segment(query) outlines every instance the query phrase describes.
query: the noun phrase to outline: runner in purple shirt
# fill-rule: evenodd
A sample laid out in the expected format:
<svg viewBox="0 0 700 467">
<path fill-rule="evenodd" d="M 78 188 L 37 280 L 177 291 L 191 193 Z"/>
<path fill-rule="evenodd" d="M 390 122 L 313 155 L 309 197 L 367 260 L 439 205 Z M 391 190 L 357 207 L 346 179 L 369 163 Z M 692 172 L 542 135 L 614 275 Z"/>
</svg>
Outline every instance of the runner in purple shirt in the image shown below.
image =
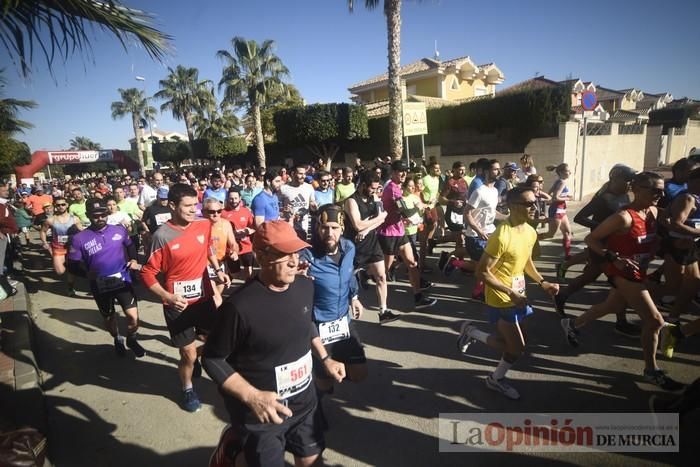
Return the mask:
<svg viewBox="0 0 700 467">
<path fill-rule="evenodd" d="M 401 212 L 401 205 L 403 197 L 402 185 L 406 178 L 408 168 L 402 160 L 395 160 L 391 166 L 391 178 L 385 186 L 382 196 L 382 202 L 387 215 L 384 224 L 377 229 L 378 240 L 383 253 L 388 280 L 393 280 L 389 274 L 396 254 L 400 256 L 403 262 L 407 266 L 409 279 L 414 293 L 414 308 L 417 310 L 430 307 L 438 301 L 422 293 L 432 287 L 432 283 L 422 280 L 408 239 L 405 234 L 404 221 Z"/>
<path fill-rule="evenodd" d="M 137 251 L 130 239 L 127 231 L 122 225 L 107 225 L 108 212 L 105 199 L 92 198 L 86 202 L 86 213 L 91 223 L 89 227 L 72 237 L 67 257 L 67 268 L 71 273 L 88 278 L 93 296 L 100 312 L 105 320 L 105 327 L 114 338 L 115 350 L 119 356 L 125 355 L 128 346 L 138 358 L 145 356 L 145 351 L 136 338 L 138 327 L 138 313 L 136 297 L 131 283 L 130 270 L 141 270 L 137 260 Z M 114 299 L 118 301 L 127 317 L 127 338 L 120 335 L 114 307 Z"/>
</svg>

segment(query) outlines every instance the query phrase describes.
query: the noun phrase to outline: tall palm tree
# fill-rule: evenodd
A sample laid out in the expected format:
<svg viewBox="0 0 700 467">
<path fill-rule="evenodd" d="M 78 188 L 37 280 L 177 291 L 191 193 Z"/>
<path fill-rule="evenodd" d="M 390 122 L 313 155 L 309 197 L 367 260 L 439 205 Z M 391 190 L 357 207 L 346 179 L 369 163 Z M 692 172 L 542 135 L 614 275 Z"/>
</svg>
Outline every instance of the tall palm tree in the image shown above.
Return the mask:
<svg viewBox="0 0 700 467">
<path fill-rule="evenodd" d="M 225 109 L 220 113 L 215 109 L 211 111 L 199 113 L 194 116 L 193 121 L 196 139 L 209 139 L 233 136 L 239 132 L 240 122 L 237 116 L 229 109 Z"/>
<path fill-rule="evenodd" d="M 389 131 L 391 154 L 394 159 L 401 159 L 403 151 L 402 128 L 402 98 L 400 76 L 400 46 L 401 24 L 401 0 L 383 0 L 383 8 L 387 23 L 388 52 L 389 110 Z M 365 0 L 365 7 L 371 10 L 378 7 L 380 0 Z M 348 0 L 348 7 L 352 13 L 354 6 L 353 0 Z"/>
<path fill-rule="evenodd" d="M 152 18 L 148 13 L 123 6 L 118 0 L 0 0 L 0 41 L 7 51 L 12 61 L 20 68 L 22 75 L 27 76 L 30 72 L 35 50 L 40 50 L 45 58 L 50 71 L 57 55 L 65 61 L 75 51 L 86 52 L 91 56 L 90 39 L 87 33 L 96 25 L 115 36 L 125 49 L 130 42 L 138 42 L 152 58 L 160 61 L 169 50 L 171 37 L 151 26 Z"/>
<path fill-rule="evenodd" d="M 266 168 L 266 160 L 261 119 L 261 106 L 265 104 L 269 93 L 286 88 L 282 78 L 288 75 L 289 71 L 279 58 L 273 53 L 274 41 L 266 39 L 262 44 L 236 36 L 231 41 L 233 54 L 226 50 L 219 50 L 216 55 L 223 60 L 225 64 L 219 84 L 219 89 L 224 89 L 223 105 L 238 107 L 246 106 L 249 117 L 253 118 L 255 133 L 255 141 L 259 167 Z"/>
<path fill-rule="evenodd" d="M 2 98 L 4 94 L 4 89 L 7 83 L 4 73 L 4 69 L 0 69 L 0 135 L 10 136 L 15 133 L 22 132 L 26 129 L 32 128 L 33 124 L 19 119 L 18 116 L 20 109 L 31 109 L 36 107 L 37 105 L 34 101 L 13 99 L 14 98 Z"/>
<path fill-rule="evenodd" d="M 170 110 L 175 120 L 184 120 L 190 144 L 194 139 L 193 116 L 198 113 L 214 110 L 216 106 L 216 102 L 213 92 L 213 83 L 209 80 L 199 80 L 198 68 L 187 68 L 179 64 L 174 70 L 169 67 L 169 74 L 166 79 L 159 81 L 160 90 L 153 96 L 158 99 L 167 100 L 160 107 L 161 112 Z"/>
<path fill-rule="evenodd" d="M 76 150 L 102 150 L 100 143 L 93 142 L 90 138 L 81 136 L 77 136 L 69 141 L 70 148 Z"/>
<path fill-rule="evenodd" d="M 144 96 L 142 91 L 135 88 L 124 89 L 120 88 L 118 91 L 121 97 L 121 101 L 116 101 L 111 103 L 112 118 L 116 120 L 130 114 L 132 119 L 132 124 L 137 146 L 140 173 L 145 176 L 144 157 L 142 134 L 146 121 L 153 121 L 156 113 L 156 109 L 148 105 L 147 100 Z"/>
</svg>

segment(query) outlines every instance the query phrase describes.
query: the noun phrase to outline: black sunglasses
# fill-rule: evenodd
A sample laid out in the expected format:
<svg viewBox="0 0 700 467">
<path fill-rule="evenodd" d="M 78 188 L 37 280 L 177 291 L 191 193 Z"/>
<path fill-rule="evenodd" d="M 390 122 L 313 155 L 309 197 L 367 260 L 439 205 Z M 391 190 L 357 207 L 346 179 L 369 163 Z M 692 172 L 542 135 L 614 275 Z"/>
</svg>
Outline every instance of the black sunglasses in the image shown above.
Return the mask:
<svg viewBox="0 0 700 467">
<path fill-rule="evenodd" d="M 206 213 L 210 215 L 213 214 L 221 214 L 222 210 L 223 209 L 218 209 L 220 210 L 207 210 Z"/>
<path fill-rule="evenodd" d="M 527 207 L 528 209 L 537 207 L 537 201 L 530 201 L 526 202 L 512 202 L 511 204 L 519 205 Z"/>
</svg>

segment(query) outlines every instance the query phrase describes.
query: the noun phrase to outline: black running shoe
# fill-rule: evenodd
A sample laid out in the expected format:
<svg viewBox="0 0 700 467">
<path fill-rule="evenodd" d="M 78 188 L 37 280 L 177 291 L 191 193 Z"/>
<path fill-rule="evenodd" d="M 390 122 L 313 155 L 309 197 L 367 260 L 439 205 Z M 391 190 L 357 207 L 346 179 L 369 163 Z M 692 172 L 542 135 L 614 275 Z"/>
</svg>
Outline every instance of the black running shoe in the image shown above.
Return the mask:
<svg viewBox="0 0 700 467">
<path fill-rule="evenodd" d="M 416 310 L 420 310 L 422 309 L 431 307 L 437 303 L 437 299 L 432 298 L 425 296 L 421 296 L 420 298 L 415 301 L 414 308 Z"/>
<path fill-rule="evenodd" d="M 385 310 L 379 313 L 379 324 L 387 324 L 394 321 L 398 320 L 401 316 L 393 313 L 389 310 Z"/>
<path fill-rule="evenodd" d="M 115 352 L 118 356 L 123 357 L 125 356 L 127 351 L 122 337 L 118 336 L 114 338 L 114 342 Z"/>
<path fill-rule="evenodd" d="M 565 318 L 561 320 L 561 326 L 563 330 L 568 343 L 573 347 L 578 347 L 579 343 L 578 342 L 578 331 L 574 328 L 573 323 L 571 318 Z"/>
<path fill-rule="evenodd" d="M 420 283 L 419 289 L 421 292 L 426 291 L 432 288 L 434 285 L 432 282 L 425 280 L 421 278 Z"/>
<path fill-rule="evenodd" d="M 132 336 L 128 336 L 126 340 L 126 344 L 128 348 L 132 350 L 137 358 L 141 358 L 145 356 L 146 352 L 144 348 L 140 345 L 136 338 Z"/>
<path fill-rule="evenodd" d="M 444 252 L 441 252 L 440 257 L 438 263 L 438 270 L 443 271 L 446 265 L 450 258 L 450 254 L 446 251 L 442 251 Z"/>
<path fill-rule="evenodd" d="M 656 385 L 662 389 L 669 391 L 679 391 L 685 388 L 685 385 L 681 383 L 674 380 L 666 375 L 665 371 L 657 368 L 653 370 L 644 370 L 644 378 L 646 381 Z"/>
</svg>

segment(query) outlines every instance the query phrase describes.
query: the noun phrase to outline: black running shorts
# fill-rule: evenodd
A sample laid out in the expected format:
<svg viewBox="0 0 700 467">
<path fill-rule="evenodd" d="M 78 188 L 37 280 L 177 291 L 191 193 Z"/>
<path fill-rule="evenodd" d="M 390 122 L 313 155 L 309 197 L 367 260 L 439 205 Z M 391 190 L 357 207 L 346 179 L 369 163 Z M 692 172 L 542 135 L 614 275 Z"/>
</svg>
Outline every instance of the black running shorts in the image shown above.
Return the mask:
<svg viewBox="0 0 700 467">
<path fill-rule="evenodd" d="M 354 321 L 351 320 L 349 324 L 350 337 L 345 340 L 327 344 L 324 347 L 332 359 L 350 365 L 367 363 L 366 357 L 360 337 L 356 329 Z M 321 379 L 327 379 L 331 378 L 326 374 L 324 363 L 313 354 L 313 365 L 314 377 Z"/>
<path fill-rule="evenodd" d="M 189 305 L 182 313 L 164 305 L 164 314 L 167 327 L 170 334 L 172 345 L 177 348 L 182 348 L 194 342 L 198 334 L 206 334 L 212 329 L 217 316 L 217 311 L 213 299 L 211 297 Z"/>
<path fill-rule="evenodd" d="M 406 235 L 400 236 L 388 236 L 378 235 L 379 244 L 384 255 L 397 255 L 400 247 L 405 244 L 410 243 Z"/>
<path fill-rule="evenodd" d="M 96 284 L 91 281 L 90 286 L 91 292 L 97 305 L 99 311 L 105 318 L 109 318 L 115 313 L 114 302 L 116 300 L 124 311 L 137 307 L 137 299 L 131 283 L 125 283 L 125 286 L 113 291 L 105 292 L 102 293 L 98 292 Z"/>
</svg>

